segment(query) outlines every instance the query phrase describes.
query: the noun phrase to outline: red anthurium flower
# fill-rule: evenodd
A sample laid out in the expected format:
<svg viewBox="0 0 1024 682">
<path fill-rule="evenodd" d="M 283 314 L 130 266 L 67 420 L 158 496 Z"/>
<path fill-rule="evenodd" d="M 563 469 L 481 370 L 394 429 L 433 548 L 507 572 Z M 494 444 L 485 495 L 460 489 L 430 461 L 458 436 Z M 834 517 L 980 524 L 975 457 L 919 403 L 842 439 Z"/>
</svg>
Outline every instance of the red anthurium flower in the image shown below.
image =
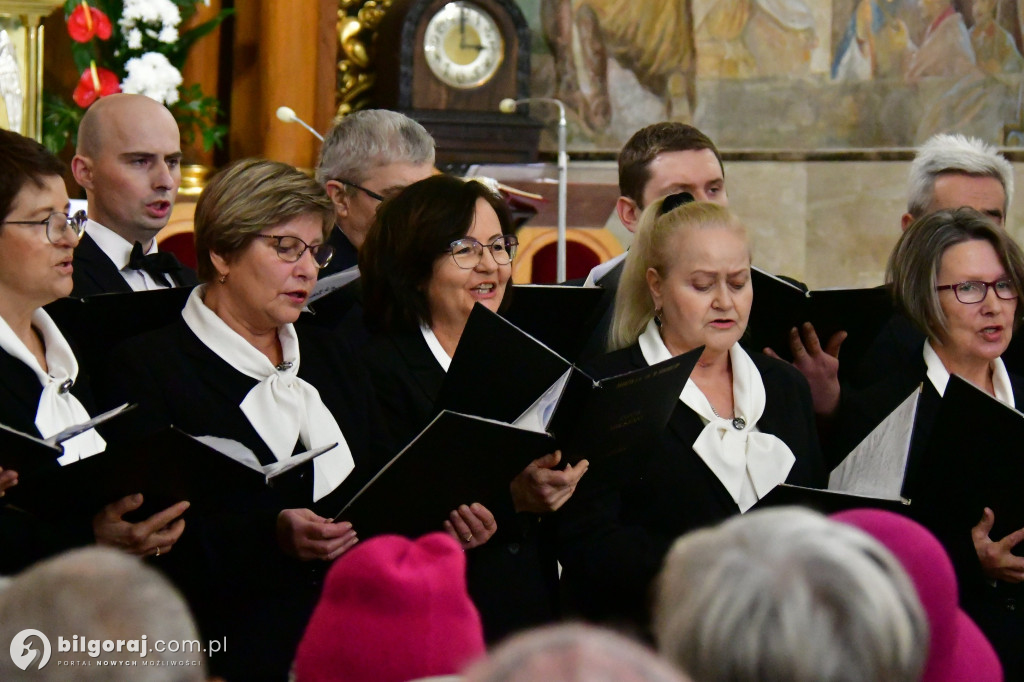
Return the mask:
<svg viewBox="0 0 1024 682">
<path fill-rule="evenodd" d="M 110 38 L 112 33 L 112 25 L 106 14 L 100 10 L 90 7 L 88 3 L 83 0 L 75 9 L 67 20 L 69 34 L 74 41 L 82 43 L 87 42 L 95 36 L 101 40 L 106 40 Z"/>
<path fill-rule="evenodd" d="M 89 69 L 84 71 L 73 93 L 73 100 L 80 107 L 87 108 L 98 98 L 120 92 L 119 78 L 110 70 L 96 66 L 95 62 L 92 62 Z"/>
</svg>

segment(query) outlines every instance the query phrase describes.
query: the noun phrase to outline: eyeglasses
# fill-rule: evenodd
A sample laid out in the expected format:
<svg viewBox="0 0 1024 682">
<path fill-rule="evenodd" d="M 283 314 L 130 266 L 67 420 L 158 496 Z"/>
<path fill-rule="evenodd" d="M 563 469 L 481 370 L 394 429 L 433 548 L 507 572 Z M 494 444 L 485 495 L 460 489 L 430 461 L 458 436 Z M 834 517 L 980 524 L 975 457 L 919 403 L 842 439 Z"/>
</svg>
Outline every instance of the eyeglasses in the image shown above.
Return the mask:
<svg viewBox="0 0 1024 682">
<path fill-rule="evenodd" d="M 46 219 L 33 221 L 4 221 L 4 224 L 23 225 L 45 225 L 45 233 L 49 242 L 56 244 L 64 238 L 67 230 L 71 230 L 75 237 L 76 242 L 80 240 L 85 231 L 85 226 L 88 219 L 85 211 L 79 211 L 72 216 L 62 212 L 51 213 Z"/>
<path fill-rule="evenodd" d="M 994 290 L 997 297 L 1004 300 L 1012 300 L 1018 298 L 1018 292 L 1010 279 L 1002 279 L 990 282 L 978 281 L 966 281 L 954 284 L 937 286 L 936 291 L 952 290 L 958 301 L 965 304 L 974 304 L 982 302 L 986 297 L 990 287 Z"/>
<path fill-rule="evenodd" d="M 456 265 L 463 269 L 473 269 L 479 264 L 483 256 L 484 249 L 489 249 L 494 260 L 497 265 L 507 265 L 514 259 L 518 243 L 517 237 L 510 235 L 502 235 L 495 238 L 486 245 L 473 238 L 467 237 L 451 242 L 447 251 L 450 252 Z"/>
<path fill-rule="evenodd" d="M 361 191 L 371 198 L 381 202 L 385 200 L 384 196 L 360 185 L 343 179 L 337 179 L 337 182 Z"/>
<path fill-rule="evenodd" d="M 292 263 L 298 262 L 307 250 L 311 253 L 315 265 L 321 270 L 328 265 L 334 254 L 334 247 L 325 243 L 314 245 L 308 244 L 296 236 L 284 236 L 259 234 L 255 237 L 276 240 L 275 250 L 281 260 Z"/>
</svg>

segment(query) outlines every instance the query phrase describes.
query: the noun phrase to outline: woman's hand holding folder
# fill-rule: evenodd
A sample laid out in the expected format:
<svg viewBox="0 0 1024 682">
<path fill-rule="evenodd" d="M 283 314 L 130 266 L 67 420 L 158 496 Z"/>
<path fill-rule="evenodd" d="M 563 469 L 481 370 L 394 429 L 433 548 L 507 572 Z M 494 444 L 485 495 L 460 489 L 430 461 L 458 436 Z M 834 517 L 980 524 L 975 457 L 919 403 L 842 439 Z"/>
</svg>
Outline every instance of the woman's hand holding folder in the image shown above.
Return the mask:
<svg viewBox="0 0 1024 682">
<path fill-rule="evenodd" d="M 285 509 L 278 514 L 276 531 L 278 546 L 285 552 L 303 561 L 318 560 L 332 561 L 350 549 L 358 542 L 357 534 L 351 523 L 345 521 L 333 522 L 329 519 L 320 516 L 308 509 Z"/>
<path fill-rule="evenodd" d="M 493 515 L 486 507 L 479 503 L 474 503 L 470 505 L 462 505 L 450 513 L 449 519 L 444 522 L 444 530 L 457 540 L 465 551 L 485 544 L 494 534 L 497 530 L 497 524 Z"/>
<path fill-rule="evenodd" d="M 985 507 L 981 521 L 971 530 L 974 544 L 983 572 L 991 579 L 1014 583 L 1024 582 L 1024 558 L 1014 555 L 1011 550 L 1024 539 L 1024 528 L 1016 530 L 998 541 L 993 541 L 989 536 L 995 522 L 995 516 L 992 509 Z"/>
<path fill-rule="evenodd" d="M 97 543 L 114 547 L 139 556 L 157 556 L 168 553 L 180 537 L 185 527 L 185 522 L 182 516 L 189 506 L 187 501 L 178 502 L 143 521 L 132 523 L 124 520 L 122 516 L 141 507 L 144 497 L 140 494 L 128 496 L 108 505 L 93 518 L 93 530 Z"/>
<path fill-rule="evenodd" d="M 3 497 L 7 489 L 17 484 L 18 480 L 18 475 L 16 471 L 12 470 L 5 470 L 0 466 L 0 497 Z"/>
<path fill-rule="evenodd" d="M 512 482 L 510 486 L 515 511 L 541 514 L 556 511 L 571 497 L 577 484 L 589 467 L 588 460 L 581 460 L 574 466 L 567 464 L 563 470 L 554 469 L 561 460 L 561 451 L 556 451 L 531 462 Z"/>
</svg>

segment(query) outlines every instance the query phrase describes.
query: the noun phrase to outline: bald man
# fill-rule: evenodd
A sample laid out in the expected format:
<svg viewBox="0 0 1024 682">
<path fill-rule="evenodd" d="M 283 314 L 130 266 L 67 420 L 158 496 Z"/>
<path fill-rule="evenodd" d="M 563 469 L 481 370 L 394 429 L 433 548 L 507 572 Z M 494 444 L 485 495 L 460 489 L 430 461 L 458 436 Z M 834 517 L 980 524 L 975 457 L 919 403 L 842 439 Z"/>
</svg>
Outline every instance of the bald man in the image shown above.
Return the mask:
<svg viewBox="0 0 1024 682">
<path fill-rule="evenodd" d="M 173 255 L 157 253 L 155 235 L 168 223 L 180 182 L 181 153 L 178 126 L 170 112 L 160 103 L 143 95 L 115 94 L 97 100 L 86 112 L 79 126 L 76 154 L 72 161 L 72 171 L 77 182 L 86 190 L 89 216 L 85 234 L 74 253 L 73 296 L 87 296 L 102 293 L 141 291 L 177 286 L 191 286 L 197 283 L 195 272 L 181 265 Z"/>
</svg>

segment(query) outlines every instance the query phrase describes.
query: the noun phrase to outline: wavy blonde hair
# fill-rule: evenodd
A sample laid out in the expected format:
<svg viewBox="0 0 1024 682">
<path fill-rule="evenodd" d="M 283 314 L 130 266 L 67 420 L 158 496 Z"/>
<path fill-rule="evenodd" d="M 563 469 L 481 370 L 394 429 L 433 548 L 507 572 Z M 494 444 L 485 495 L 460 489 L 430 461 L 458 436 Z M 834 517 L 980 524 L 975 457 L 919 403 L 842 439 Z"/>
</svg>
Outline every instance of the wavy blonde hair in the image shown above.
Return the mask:
<svg viewBox="0 0 1024 682">
<path fill-rule="evenodd" d="M 712 202 L 693 202 L 682 205 L 663 215 L 659 216 L 664 198 L 655 201 L 643 211 L 639 220 L 632 245 L 627 255 L 615 298 L 613 319 L 609 335 L 608 350 L 617 350 L 634 344 L 656 312 L 646 276 L 648 269 L 654 268 L 662 278 L 666 277 L 674 261 L 673 244 L 676 236 L 685 229 L 703 229 L 724 227 L 735 231 L 748 241 L 746 228 L 728 208 Z"/>
</svg>

